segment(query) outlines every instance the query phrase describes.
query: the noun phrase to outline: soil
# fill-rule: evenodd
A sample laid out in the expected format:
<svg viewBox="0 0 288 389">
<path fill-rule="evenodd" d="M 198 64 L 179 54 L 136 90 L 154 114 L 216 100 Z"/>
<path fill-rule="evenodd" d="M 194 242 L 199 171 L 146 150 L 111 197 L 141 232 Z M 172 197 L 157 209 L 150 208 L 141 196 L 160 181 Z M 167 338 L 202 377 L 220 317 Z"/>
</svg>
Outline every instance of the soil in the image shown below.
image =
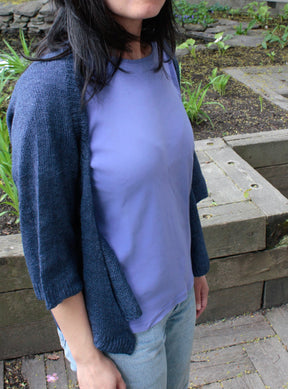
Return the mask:
<svg viewBox="0 0 288 389">
<path fill-rule="evenodd" d="M 217 105 L 205 105 L 204 109 L 211 119 L 213 126 L 208 120 L 203 121 L 199 124 L 193 123 L 194 134 L 196 140 L 218 137 L 236 134 L 266 131 L 288 128 L 288 112 L 264 99 L 259 99 L 259 95 L 243 84 L 231 78 L 228 82 L 224 96 L 221 96 L 210 88 L 206 96 L 205 102 L 220 102 L 226 108 L 224 109 Z M 222 74 L 224 68 L 229 67 L 282 65 L 287 64 L 288 58 L 288 46 L 282 49 L 276 44 L 270 47 L 268 51 L 261 47 L 253 48 L 238 47 L 236 48 L 229 48 L 224 55 L 219 55 L 218 51 L 206 50 L 196 52 L 196 59 L 191 55 L 187 55 L 181 59 L 182 67 L 182 79 L 188 80 L 196 85 L 201 81 L 203 86 L 209 82 L 209 77 L 216 66 L 218 69 L 218 74 Z M 16 218 L 7 214 L 0 218 L 0 235 L 6 235 L 14 233 L 19 233 L 19 224 L 15 223 Z M 11 42 L 14 46 L 18 46 L 18 37 L 5 36 L 4 38 Z M 275 54 L 273 62 L 266 53 L 270 53 L 274 50 Z M 5 49 L 3 39 L 0 39 L 0 49 Z M 4 206 L 0 204 L 0 213 L 4 210 Z M 40 37 L 35 37 L 34 44 Z"/>
</svg>

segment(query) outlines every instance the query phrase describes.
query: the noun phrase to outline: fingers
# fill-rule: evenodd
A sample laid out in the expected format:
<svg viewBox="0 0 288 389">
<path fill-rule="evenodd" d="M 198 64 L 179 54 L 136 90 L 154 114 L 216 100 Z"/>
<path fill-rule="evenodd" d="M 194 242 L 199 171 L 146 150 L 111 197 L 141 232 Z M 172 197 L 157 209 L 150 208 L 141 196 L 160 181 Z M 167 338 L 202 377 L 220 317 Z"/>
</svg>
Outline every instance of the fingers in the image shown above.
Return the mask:
<svg viewBox="0 0 288 389">
<path fill-rule="evenodd" d="M 209 290 L 205 275 L 201 277 L 195 277 L 194 288 L 195 292 L 196 308 L 196 318 L 198 319 L 199 317 L 203 312 L 206 308 L 208 301 L 208 294 Z"/>
</svg>

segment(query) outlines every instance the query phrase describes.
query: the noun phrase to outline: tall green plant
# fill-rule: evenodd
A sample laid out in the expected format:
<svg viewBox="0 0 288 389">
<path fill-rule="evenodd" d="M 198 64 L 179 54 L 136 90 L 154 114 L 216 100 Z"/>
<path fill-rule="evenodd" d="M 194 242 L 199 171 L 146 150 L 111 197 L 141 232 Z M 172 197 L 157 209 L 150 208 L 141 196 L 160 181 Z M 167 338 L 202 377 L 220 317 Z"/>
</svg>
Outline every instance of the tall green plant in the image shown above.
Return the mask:
<svg viewBox="0 0 288 389">
<path fill-rule="evenodd" d="M 225 44 L 225 41 L 231 39 L 232 35 L 228 34 L 229 35 L 224 36 L 224 32 L 220 32 L 216 34 L 215 35 L 215 41 L 211 42 L 210 41 L 207 45 L 208 48 L 213 45 L 216 45 L 218 49 L 218 52 L 223 56 L 230 46 L 231 45 Z"/>
<path fill-rule="evenodd" d="M 230 75 L 224 75 L 226 74 L 218 75 L 217 76 L 218 69 L 216 68 L 214 68 L 210 77 L 209 76 L 210 82 L 210 84 L 214 87 L 212 88 L 222 96 L 224 96 L 226 89 L 227 84 L 230 78 Z"/>
<path fill-rule="evenodd" d="M 0 68 L 1 73 L 5 72 L 4 73 L 12 79 L 14 80 L 18 79 L 21 74 L 25 71 L 29 64 L 29 60 L 17 54 L 17 53 L 7 41 L 3 39 L 3 41 L 7 48 L 8 52 L 1 51 L 0 56 L 1 57 Z M 20 29 L 20 38 L 23 54 L 28 57 L 31 57 L 31 51 L 26 42 L 23 31 Z"/>
<path fill-rule="evenodd" d="M 223 105 L 218 102 L 208 102 L 204 101 L 209 88 L 211 84 L 208 84 L 203 87 L 201 81 L 195 89 L 193 89 L 193 85 L 189 81 L 184 81 L 181 83 L 182 97 L 183 104 L 188 116 L 192 122 L 199 124 L 205 120 L 208 120 L 213 128 L 213 124 L 210 117 L 204 110 L 204 105 L 218 105 L 225 109 Z"/>
<path fill-rule="evenodd" d="M 12 177 L 12 161 L 10 149 L 10 143 L 8 131 L 6 123 L 5 117 L 0 119 L 0 188 L 3 193 L 0 199 L 0 203 L 10 206 L 13 210 L 6 210 L 0 213 L 0 217 L 1 216 L 7 213 L 11 213 L 17 216 L 17 221 L 19 221 L 19 214 L 18 195 L 17 190 Z"/>
</svg>

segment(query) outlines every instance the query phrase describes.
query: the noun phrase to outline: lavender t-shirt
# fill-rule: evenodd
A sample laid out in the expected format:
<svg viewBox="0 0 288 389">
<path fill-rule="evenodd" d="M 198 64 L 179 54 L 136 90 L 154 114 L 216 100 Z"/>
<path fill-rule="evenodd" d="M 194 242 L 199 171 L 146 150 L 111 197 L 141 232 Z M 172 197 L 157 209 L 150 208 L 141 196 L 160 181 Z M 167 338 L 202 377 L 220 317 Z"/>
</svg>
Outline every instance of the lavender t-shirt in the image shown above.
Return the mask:
<svg viewBox="0 0 288 389">
<path fill-rule="evenodd" d="M 92 178 L 95 190 L 95 216 L 99 230 L 114 250 L 143 313 L 139 319 L 130 322 L 130 327 L 134 333 L 145 331 L 158 322 L 177 304 L 184 301 L 193 284 L 190 253 L 189 198 L 192 181 L 193 157 L 194 146 L 192 129 L 182 103 L 173 62 L 166 63 L 158 73 L 154 71 L 158 61 L 157 51 L 154 45 L 152 54 L 140 60 L 123 60 L 121 67 L 127 72 L 118 70 L 109 84 L 88 103 L 88 109 L 90 136 Z"/>
</svg>

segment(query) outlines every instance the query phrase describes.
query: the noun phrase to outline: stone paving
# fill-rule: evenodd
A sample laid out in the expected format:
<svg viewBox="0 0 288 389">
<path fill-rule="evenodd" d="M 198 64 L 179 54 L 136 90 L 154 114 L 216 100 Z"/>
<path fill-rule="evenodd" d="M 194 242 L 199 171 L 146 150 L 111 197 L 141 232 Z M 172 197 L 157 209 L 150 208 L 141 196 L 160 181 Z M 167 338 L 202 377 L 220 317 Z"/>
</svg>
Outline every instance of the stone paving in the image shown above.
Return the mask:
<svg viewBox="0 0 288 389">
<path fill-rule="evenodd" d="M 194 349 L 191 358 L 190 383 L 189 389 L 195 388 L 212 389 L 273 389 L 288 388 L 288 308 L 288 304 L 269 310 L 264 310 L 212 323 L 198 325 L 195 332 Z M 75 373 L 71 371 L 62 351 L 32 356 L 22 358 L 22 374 L 28 382 L 30 389 L 70 389 L 77 388 L 77 382 Z M 4 362 L 0 361 L 0 389 L 4 389 L 3 374 Z M 47 382 L 47 375 L 58 378 L 55 382 Z"/>
</svg>

